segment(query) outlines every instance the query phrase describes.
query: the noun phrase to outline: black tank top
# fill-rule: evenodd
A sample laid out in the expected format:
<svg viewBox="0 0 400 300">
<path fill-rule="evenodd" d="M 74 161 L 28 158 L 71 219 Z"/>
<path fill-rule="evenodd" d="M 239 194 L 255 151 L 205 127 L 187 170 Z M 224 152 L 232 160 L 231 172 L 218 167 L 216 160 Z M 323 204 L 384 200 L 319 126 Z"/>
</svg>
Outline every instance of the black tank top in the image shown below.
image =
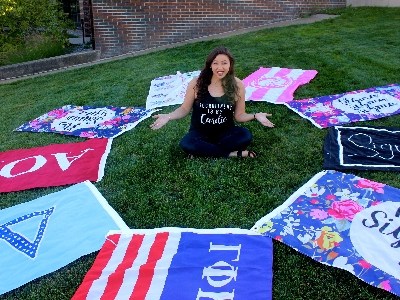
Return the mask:
<svg viewBox="0 0 400 300">
<path fill-rule="evenodd" d="M 212 97 L 208 91 L 206 97 L 199 101 L 195 101 L 193 107 L 191 121 L 191 128 L 208 134 L 213 135 L 225 130 L 234 126 L 233 113 L 234 115 L 234 105 L 230 103 L 225 95 L 221 97 Z"/>
</svg>

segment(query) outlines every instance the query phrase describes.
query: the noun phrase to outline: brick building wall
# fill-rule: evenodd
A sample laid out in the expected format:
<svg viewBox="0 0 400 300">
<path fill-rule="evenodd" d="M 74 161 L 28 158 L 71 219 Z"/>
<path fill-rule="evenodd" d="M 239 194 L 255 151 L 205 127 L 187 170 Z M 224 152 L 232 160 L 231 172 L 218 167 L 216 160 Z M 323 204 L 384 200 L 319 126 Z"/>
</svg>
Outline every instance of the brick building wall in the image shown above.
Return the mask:
<svg viewBox="0 0 400 300">
<path fill-rule="evenodd" d="M 346 7 L 346 0 L 91 0 L 93 15 L 94 35 L 96 50 L 100 50 L 102 58 L 155 47 L 225 32 L 268 24 L 273 22 L 294 19 L 305 13 L 310 13 L 327 8 Z"/>
</svg>

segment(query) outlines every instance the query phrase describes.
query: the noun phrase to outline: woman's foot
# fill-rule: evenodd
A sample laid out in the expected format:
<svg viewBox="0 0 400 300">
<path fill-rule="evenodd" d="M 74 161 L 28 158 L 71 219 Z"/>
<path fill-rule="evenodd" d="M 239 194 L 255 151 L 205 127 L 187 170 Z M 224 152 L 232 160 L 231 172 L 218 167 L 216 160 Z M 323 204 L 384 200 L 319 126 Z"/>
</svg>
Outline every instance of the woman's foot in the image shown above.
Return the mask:
<svg viewBox="0 0 400 300">
<path fill-rule="evenodd" d="M 238 158 L 246 157 L 253 158 L 257 157 L 256 153 L 254 151 L 246 150 L 240 150 L 238 151 L 230 152 L 229 157 L 240 157 Z"/>
</svg>

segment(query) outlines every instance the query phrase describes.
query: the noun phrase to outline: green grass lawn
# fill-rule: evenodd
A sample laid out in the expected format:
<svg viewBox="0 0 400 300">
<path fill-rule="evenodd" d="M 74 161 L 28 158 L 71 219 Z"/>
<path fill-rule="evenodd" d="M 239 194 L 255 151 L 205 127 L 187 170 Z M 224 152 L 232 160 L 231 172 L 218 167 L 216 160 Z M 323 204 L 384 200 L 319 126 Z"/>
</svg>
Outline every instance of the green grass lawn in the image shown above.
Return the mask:
<svg viewBox="0 0 400 300">
<path fill-rule="evenodd" d="M 239 36 L 192 44 L 145 55 L 7 84 L 0 86 L 0 151 L 84 140 L 57 134 L 12 132 L 17 126 L 65 104 L 104 106 L 144 106 L 151 82 L 156 77 L 201 69 L 208 52 L 217 45 L 224 45 L 231 49 L 237 61 L 237 75 L 242 79 L 262 66 L 269 67 L 274 66 L 317 70 L 318 74 L 314 80 L 298 89 L 295 95 L 296 99 L 315 97 L 400 82 L 400 8 L 348 8 L 331 12 L 342 16 L 313 24 L 263 30 Z M 153 228 L 167 226 L 202 228 L 230 227 L 251 228 L 257 220 L 281 204 L 301 186 L 322 169 L 323 158 L 322 147 L 326 129 L 319 129 L 284 106 L 265 103 L 251 103 L 246 107 L 249 112 L 269 111 L 276 127 L 270 130 L 253 121 L 243 124 L 253 132 L 254 140 L 250 148 L 260 155 L 255 159 L 199 159 L 187 160 L 177 144 L 189 127 L 189 118 L 172 122 L 158 132 L 150 130 L 151 119 L 147 119 L 134 128 L 115 139 L 107 162 L 104 178 L 95 186 L 131 228 Z M 397 299 L 392 294 L 366 284 L 348 272 L 320 264 L 282 244 L 274 241 L 274 270 L 273 299 Z M 59 270 L 0 297 L 0 299 L 70 299 L 95 259 L 96 252 L 78 260 Z M 11 193 L 0 194 L 0 208 L 6 208 L 63 189 L 63 187 L 51 187 Z M 354 171 L 353 174 L 400 188 L 400 179 L 397 172 L 368 171 Z M 399 115 L 360 124 L 379 126 L 400 126 L 400 116 Z M 171 111 L 176 107 L 166 107 L 163 112 Z"/>
</svg>

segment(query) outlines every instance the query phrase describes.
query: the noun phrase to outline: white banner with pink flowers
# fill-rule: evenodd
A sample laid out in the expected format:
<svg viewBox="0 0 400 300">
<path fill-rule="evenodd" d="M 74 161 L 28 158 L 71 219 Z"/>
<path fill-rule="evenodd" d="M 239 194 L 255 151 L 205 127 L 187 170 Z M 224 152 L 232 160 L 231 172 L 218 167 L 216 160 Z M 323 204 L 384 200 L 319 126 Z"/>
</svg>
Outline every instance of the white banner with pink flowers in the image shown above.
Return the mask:
<svg viewBox="0 0 400 300">
<path fill-rule="evenodd" d="M 334 171 L 324 171 L 317 174 L 299 189 L 280 206 L 258 221 L 252 229 L 284 243 L 289 246 L 321 263 L 329 265 L 348 271 L 367 283 L 400 296 L 400 190 L 391 186 L 352 175 Z"/>
</svg>

